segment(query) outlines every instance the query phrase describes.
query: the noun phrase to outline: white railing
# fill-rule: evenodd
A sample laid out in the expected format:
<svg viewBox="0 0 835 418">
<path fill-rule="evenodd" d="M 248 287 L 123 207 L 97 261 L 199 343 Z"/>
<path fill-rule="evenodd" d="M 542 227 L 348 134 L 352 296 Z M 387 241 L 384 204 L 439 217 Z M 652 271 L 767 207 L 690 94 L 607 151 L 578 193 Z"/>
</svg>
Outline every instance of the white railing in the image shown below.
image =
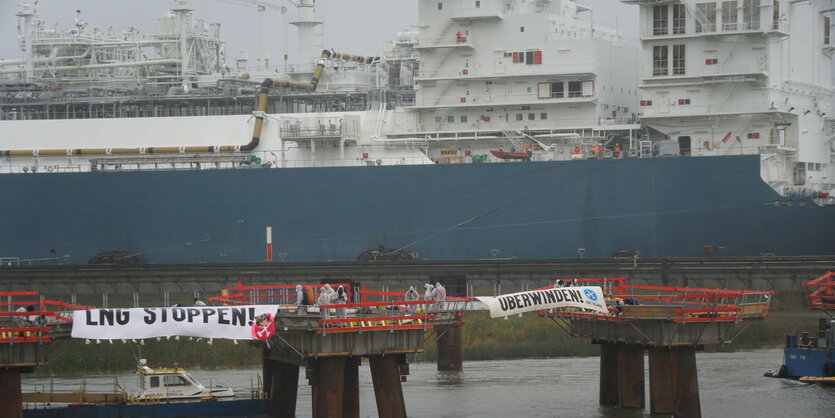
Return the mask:
<svg viewBox="0 0 835 418">
<path fill-rule="evenodd" d="M 354 167 L 431 164 L 433 162 L 427 158 L 419 157 L 387 158 L 375 158 L 372 151 L 368 158 L 322 159 L 290 159 L 282 160 L 280 151 L 246 153 L 261 158 L 261 166 L 246 165 L 222 164 L 218 166 L 207 164 L 203 164 L 199 166 L 189 164 L 185 162 L 179 162 L 175 164 L 136 164 L 122 165 L 119 169 L 115 169 L 111 166 L 98 170 L 107 172 L 144 171 L 175 171 L 198 170 L 233 169 L 266 169 L 268 164 L 270 168 L 304 168 L 327 167 Z M 89 161 L 80 162 L 70 165 L 62 166 L 52 165 L 48 162 L 39 164 L 36 172 L 31 171 L 31 158 L 30 164 L 23 164 L 19 159 L 7 159 L 0 163 L 0 175 L 9 174 L 33 175 L 90 172 L 92 167 Z M 23 171 L 23 165 L 27 166 L 27 172 Z"/>
<path fill-rule="evenodd" d="M 421 97 L 415 101 L 417 106 L 445 106 L 456 105 L 464 107 L 474 105 L 502 105 L 525 104 L 534 104 L 545 101 L 549 103 L 559 103 L 563 102 L 568 103 L 585 102 L 595 100 L 595 96 L 580 97 L 550 98 L 541 99 L 537 97 L 537 92 L 532 93 L 512 94 L 484 95 L 478 96 L 471 95 L 469 96 L 455 96 L 451 93 L 447 95 L 433 97 L 427 96 Z"/>
<path fill-rule="evenodd" d="M 605 118 L 593 117 L 548 119 L 544 120 L 539 119 L 538 111 L 536 120 L 527 120 L 527 111 L 523 111 L 525 116 L 524 120 L 518 121 L 512 119 L 506 122 L 494 121 L 490 122 L 478 121 L 458 123 L 426 123 L 418 125 L 418 132 L 441 132 L 447 135 L 454 135 L 454 138 L 439 138 L 443 140 L 452 140 L 460 137 L 471 138 L 490 139 L 505 140 L 501 133 L 502 130 L 514 130 L 525 129 L 534 130 L 551 129 L 557 126 L 571 128 L 606 128 L 607 126 L 624 125 L 637 123 L 639 122 L 631 117 Z M 515 117 L 515 113 L 510 116 Z"/>
<path fill-rule="evenodd" d="M 500 17 L 505 13 L 506 8 L 502 1 L 492 0 L 480 0 L 480 6 L 475 8 L 475 0 L 471 1 L 472 6 L 466 6 L 457 8 L 452 11 L 452 17 L 457 18 L 472 17 L 470 18 L 489 17 Z"/>
<path fill-rule="evenodd" d="M 435 70 L 423 69 L 415 71 L 415 78 L 459 78 L 463 79 L 467 78 L 490 77 L 537 75 L 548 74 L 549 77 L 561 75 L 584 74 L 596 74 L 599 70 L 595 62 L 579 63 L 567 63 L 556 65 L 549 65 L 518 63 L 513 63 L 512 58 L 508 58 L 504 72 L 498 74 L 495 69 L 478 71 L 470 68 Z"/>
<path fill-rule="evenodd" d="M 667 112 L 660 112 L 661 107 L 657 104 L 660 100 L 656 100 L 656 105 L 649 107 L 643 107 L 645 117 L 673 115 L 691 115 L 714 114 L 737 113 L 756 113 L 769 111 L 768 104 L 763 102 L 757 103 L 734 103 L 699 105 L 679 105 L 671 102 Z"/>
</svg>

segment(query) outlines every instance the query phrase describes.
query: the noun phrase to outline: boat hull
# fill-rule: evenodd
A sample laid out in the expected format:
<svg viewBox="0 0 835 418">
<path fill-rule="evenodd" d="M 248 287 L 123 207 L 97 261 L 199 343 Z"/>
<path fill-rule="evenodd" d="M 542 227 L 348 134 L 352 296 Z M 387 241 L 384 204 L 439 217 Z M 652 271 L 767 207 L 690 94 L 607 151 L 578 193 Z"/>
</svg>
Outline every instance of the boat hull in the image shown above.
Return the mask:
<svg viewBox="0 0 835 418">
<path fill-rule="evenodd" d="M 141 262 L 256 262 L 265 259 L 265 228 L 272 225 L 275 260 L 291 261 L 354 260 L 361 252 L 381 246 L 417 252 L 417 259 L 550 258 L 609 258 L 621 250 L 637 251 L 644 257 L 742 256 L 761 255 L 818 255 L 835 253 L 835 207 L 820 207 L 809 201 L 792 201 L 779 195 L 761 180 L 759 156 L 735 156 L 443 165 L 321 168 L 120 172 L 3 175 L 0 185 L 0 217 L 6 221 L 0 240 L 0 256 L 36 263 L 87 263 L 91 256 L 108 251 L 135 252 Z"/>
</svg>

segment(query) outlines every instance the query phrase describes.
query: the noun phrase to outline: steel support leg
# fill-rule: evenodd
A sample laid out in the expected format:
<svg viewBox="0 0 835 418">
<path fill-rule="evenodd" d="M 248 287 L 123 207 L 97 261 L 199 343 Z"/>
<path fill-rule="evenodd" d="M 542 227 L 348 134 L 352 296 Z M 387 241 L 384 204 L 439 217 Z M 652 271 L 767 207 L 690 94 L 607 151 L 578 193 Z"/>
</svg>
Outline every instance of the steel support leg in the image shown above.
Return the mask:
<svg viewBox="0 0 835 418">
<path fill-rule="evenodd" d="M 358 369 L 360 362 L 359 356 L 353 358 L 347 358 L 345 363 L 344 380 L 343 411 L 343 417 L 348 418 L 360 418 L 359 385 Z"/>
<path fill-rule="evenodd" d="M 625 345 L 617 345 L 618 356 L 619 400 L 619 406 L 626 408 L 645 408 L 644 373 L 644 352 L 642 348 Z"/>
<path fill-rule="evenodd" d="M 671 350 L 662 348 L 652 348 L 648 349 L 649 361 L 650 397 L 650 409 L 652 414 L 660 414 L 669 415 L 674 413 L 674 403 L 673 380 L 671 358 Z"/>
<path fill-rule="evenodd" d="M 462 328 L 457 326 L 449 326 L 445 327 L 439 327 L 435 329 L 440 336 L 437 341 L 437 371 L 461 371 L 463 367 L 463 351 Z"/>
<path fill-rule="evenodd" d="M 618 374 L 619 372 L 617 346 L 613 344 L 604 343 L 600 345 L 600 385 L 599 403 L 602 405 L 619 405 L 619 386 L 620 384 Z"/>
<path fill-rule="evenodd" d="M 695 352 L 695 347 L 677 347 L 672 349 L 671 354 L 672 376 L 675 405 L 674 416 L 679 417 L 695 418 L 701 417 L 699 389 Z"/>
<path fill-rule="evenodd" d="M 264 359 L 266 364 L 267 360 L 271 363 L 270 396 L 270 417 L 290 418 L 295 417 L 296 411 L 298 387 L 299 375 L 299 366 L 294 364 L 285 363 L 278 361 Z"/>
<path fill-rule="evenodd" d="M 324 357 L 315 361 L 314 372 L 315 374 L 312 393 L 313 413 L 313 418 L 341 418 L 344 400 L 345 370 L 346 357 Z"/>
<path fill-rule="evenodd" d="M 369 361 L 375 393 L 378 414 L 380 417 L 393 418 L 406 418 L 406 411 L 400 378 L 400 371 L 396 356 L 370 356 Z"/>
<path fill-rule="evenodd" d="M 273 377 L 273 361 L 269 357 L 269 350 L 264 347 L 262 354 L 262 379 L 263 385 L 262 392 L 268 396 L 271 394 L 271 390 Z"/>
<path fill-rule="evenodd" d="M 17 418 L 22 418 L 23 414 L 22 407 L 21 382 L 21 371 L 17 368 L 4 368 L 0 370 L 0 400 L 0 417 Z"/>
</svg>

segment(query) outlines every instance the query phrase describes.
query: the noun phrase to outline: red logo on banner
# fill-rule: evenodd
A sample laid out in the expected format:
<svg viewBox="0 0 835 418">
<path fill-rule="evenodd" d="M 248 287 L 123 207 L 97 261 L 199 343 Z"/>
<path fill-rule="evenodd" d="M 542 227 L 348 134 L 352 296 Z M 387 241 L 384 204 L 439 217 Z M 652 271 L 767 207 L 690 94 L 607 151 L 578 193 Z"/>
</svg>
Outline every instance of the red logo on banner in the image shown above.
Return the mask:
<svg viewBox="0 0 835 418">
<path fill-rule="evenodd" d="M 266 340 L 275 335 L 274 317 L 268 313 L 257 316 L 254 323 L 251 326 L 251 335 L 256 340 Z"/>
</svg>

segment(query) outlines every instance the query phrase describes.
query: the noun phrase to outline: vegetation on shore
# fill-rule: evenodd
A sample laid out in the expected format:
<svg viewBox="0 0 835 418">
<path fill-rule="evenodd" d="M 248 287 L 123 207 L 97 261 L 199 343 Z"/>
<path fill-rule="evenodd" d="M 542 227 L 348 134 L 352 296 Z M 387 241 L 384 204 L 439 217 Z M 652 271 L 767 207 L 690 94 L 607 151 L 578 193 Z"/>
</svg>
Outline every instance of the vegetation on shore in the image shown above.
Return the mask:
<svg viewBox="0 0 835 418">
<path fill-rule="evenodd" d="M 183 337 L 178 341 L 174 339 L 157 341 L 153 339 L 145 340 L 143 346 L 130 342 L 124 343 L 120 341 L 85 344 L 84 340 L 59 341 L 48 348 L 49 365 L 38 369 L 38 373 L 54 374 L 69 373 L 95 373 L 132 370 L 135 366 L 141 348 L 141 358 L 147 358 L 150 366 L 167 366 L 178 364 L 184 367 L 214 368 L 219 367 L 258 367 L 261 363 L 261 349 L 251 344 L 243 342 L 236 344 L 227 340 L 214 340 L 210 346 L 205 339 L 198 341 Z M 568 335 L 562 322 L 539 317 L 531 312 L 522 317 L 512 316 L 505 320 L 501 318 L 491 319 L 487 311 L 467 313 L 463 330 L 464 360 L 477 360 L 596 355 L 600 350 L 586 338 L 574 338 Z M 766 321 L 754 321 L 735 339 L 732 345 L 706 347 L 706 351 L 722 351 L 761 348 L 782 347 L 787 333 L 817 330 L 817 317 L 803 306 L 802 299 L 792 294 L 774 299 L 775 312 Z M 412 357 L 410 361 L 434 361 L 436 357 L 435 334 L 426 339 L 426 352 Z M 728 337 L 734 337 L 746 324 L 737 324 Z"/>
</svg>

